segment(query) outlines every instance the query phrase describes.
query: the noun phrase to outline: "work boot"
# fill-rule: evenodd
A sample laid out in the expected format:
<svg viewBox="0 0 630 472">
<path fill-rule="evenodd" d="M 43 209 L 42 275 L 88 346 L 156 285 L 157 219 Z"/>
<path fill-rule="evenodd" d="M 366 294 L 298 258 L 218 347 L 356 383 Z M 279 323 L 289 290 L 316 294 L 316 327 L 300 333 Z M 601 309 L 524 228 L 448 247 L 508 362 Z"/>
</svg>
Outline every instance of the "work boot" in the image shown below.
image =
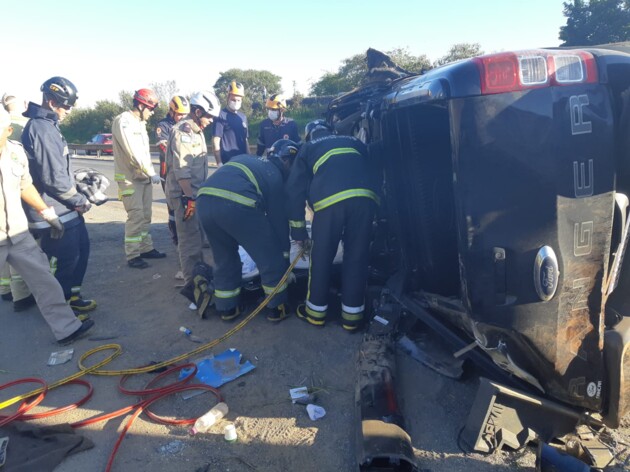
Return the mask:
<svg viewBox="0 0 630 472">
<path fill-rule="evenodd" d="M 94 326 L 94 321 L 88 319 L 82 323 L 80 327 L 73 333 L 66 337 L 56 342 L 61 345 L 66 345 L 72 343 L 84 334 L 90 329 Z"/>
<path fill-rule="evenodd" d="M 320 327 L 324 327 L 325 323 L 325 320 L 318 320 L 309 316 L 306 310 L 306 304 L 302 304 L 297 307 L 296 314 L 299 318 L 313 326 Z"/>
<path fill-rule="evenodd" d="M 165 258 L 167 254 L 159 252 L 155 249 L 151 250 L 140 254 L 140 257 L 143 258 L 154 259 L 158 259 Z"/>
<path fill-rule="evenodd" d="M 289 307 L 285 304 L 282 304 L 274 308 L 266 307 L 264 309 L 266 318 L 270 321 L 275 322 L 279 322 L 289 317 L 290 313 Z"/>
<path fill-rule="evenodd" d="M 28 296 L 19 300 L 13 302 L 13 308 L 14 312 L 22 312 L 35 305 L 36 303 L 34 296 L 32 294 Z"/>
<path fill-rule="evenodd" d="M 94 310 L 97 306 L 96 300 L 87 300 L 83 299 L 80 295 L 72 295 L 68 303 L 69 305 L 75 313 L 75 314 L 88 312 Z"/>
<path fill-rule="evenodd" d="M 12 301 L 13 299 L 12 293 L 10 291 L 9 293 L 3 294 L 1 295 L 1 299 L 4 301 Z"/>
<path fill-rule="evenodd" d="M 132 268 L 143 269 L 149 267 L 149 264 L 140 257 L 136 257 L 127 261 L 128 265 Z"/>
<path fill-rule="evenodd" d="M 233 320 L 243 313 L 244 310 L 242 306 L 238 306 L 229 310 L 217 310 L 217 312 L 223 321 L 231 321 Z"/>
</svg>

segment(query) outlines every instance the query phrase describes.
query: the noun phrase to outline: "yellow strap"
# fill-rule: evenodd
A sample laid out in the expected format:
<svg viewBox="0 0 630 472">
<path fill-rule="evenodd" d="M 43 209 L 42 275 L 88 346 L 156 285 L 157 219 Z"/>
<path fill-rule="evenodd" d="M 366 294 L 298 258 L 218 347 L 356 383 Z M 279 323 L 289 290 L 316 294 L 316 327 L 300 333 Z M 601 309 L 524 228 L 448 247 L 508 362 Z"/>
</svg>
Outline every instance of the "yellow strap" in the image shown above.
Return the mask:
<svg viewBox="0 0 630 472">
<path fill-rule="evenodd" d="M 219 290 L 215 289 L 214 294 L 217 298 L 227 299 L 228 298 L 233 298 L 239 295 L 241 291 L 240 287 L 236 289 L 229 291 Z"/>
<path fill-rule="evenodd" d="M 356 154 L 360 155 L 359 151 L 353 148 L 336 148 L 329 151 L 319 158 L 316 162 L 313 168 L 313 174 L 315 174 L 320 166 L 324 164 L 330 157 L 341 154 Z"/>
<path fill-rule="evenodd" d="M 249 168 L 244 165 L 240 163 L 230 161 L 224 165 L 229 166 L 231 166 L 236 167 L 243 171 L 255 187 L 258 194 L 258 195 L 262 196 L 262 194 L 258 184 L 257 180 Z"/>
<path fill-rule="evenodd" d="M 318 211 L 326 208 L 330 206 L 346 199 L 357 197 L 365 197 L 369 198 L 373 200 L 379 205 L 379 199 L 377 195 L 372 191 L 367 189 L 349 189 L 335 194 L 328 197 L 319 201 L 314 204 L 314 211 Z"/>
<path fill-rule="evenodd" d="M 243 205 L 250 207 L 255 208 L 256 204 L 255 200 L 248 198 L 236 193 L 221 189 L 214 188 L 210 187 L 203 187 L 198 191 L 198 195 L 207 195 L 214 196 L 230 200 Z"/>
<path fill-rule="evenodd" d="M 301 221 L 289 220 L 289 226 L 293 228 L 301 228 L 306 227 L 306 223 L 305 220 Z"/>
</svg>

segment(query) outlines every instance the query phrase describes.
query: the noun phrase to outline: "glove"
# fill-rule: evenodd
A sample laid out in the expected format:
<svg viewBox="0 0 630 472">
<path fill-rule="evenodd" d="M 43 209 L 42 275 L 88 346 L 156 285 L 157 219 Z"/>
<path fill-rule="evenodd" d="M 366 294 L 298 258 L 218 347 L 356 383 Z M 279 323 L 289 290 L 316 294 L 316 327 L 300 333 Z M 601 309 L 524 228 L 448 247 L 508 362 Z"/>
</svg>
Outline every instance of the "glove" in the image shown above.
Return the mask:
<svg viewBox="0 0 630 472">
<path fill-rule="evenodd" d="M 156 174 L 156 175 L 151 176 L 150 179 L 152 184 L 158 184 L 162 181 L 161 180 L 160 176 Z"/>
<path fill-rule="evenodd" d="M 310 239 L 305 239 L 307 240 L 300 241 L 296 241 L 296 242 L 301 249 L 303 249 L 302 259 L 306 261 L 306 257 L 310 254 L 310 252 L 312 245 L 312 240 Z"/>
<path fill-rule="evenodd" d="M 51 227 L 50 234 L 51 239 L 62 239 L 65 229 L 62 223 L 59 219 L 53 207 L 51 206 L 41 211 L 40 214 L 44 220 L 48 222 Z"/>
<path fill-rule="evenodd" d="M 89 201 L 86 201 L 83 205 L 75 207 L 75 209 L 78 213 L 83 214 L 90 210 L 92 205 L 91 204 Z"/>
<path fill-rule="evenodd" d="M 193 197 L 184 196 L 181 197 L 182 206 L 184 207 L 184 214 L 183 221 L 187 221 L 189 219 L 194 215 L 195 211 L 196 203 Z"/>
</svg>

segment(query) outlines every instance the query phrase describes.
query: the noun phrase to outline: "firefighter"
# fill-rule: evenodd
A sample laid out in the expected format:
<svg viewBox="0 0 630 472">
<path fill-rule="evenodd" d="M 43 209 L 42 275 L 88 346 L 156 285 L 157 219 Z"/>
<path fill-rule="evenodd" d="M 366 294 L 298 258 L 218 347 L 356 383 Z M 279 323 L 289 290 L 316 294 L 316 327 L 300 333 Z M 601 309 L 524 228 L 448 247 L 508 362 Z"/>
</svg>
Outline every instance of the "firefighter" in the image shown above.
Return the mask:
<svg viewBox="0 0 630 472">
<path fill-rule="evenodd" d="M 260 273 L 263 289 L 267 295 L 276 287 L 289 265 L 289 238 L 283 186 L 298 150 L 297 144 L 288 140 L 280 140 L 272 146 L 267 161 L 254 156 L 244 155 L 235 157 L 209 177 L 198 193 L 198 214 L 213 251 L 215 260 L 214 275 L 214 294 L 216 310 L 224 321 L 231 321 L 242 313 L 243 308 L 239 303 L 242 280 L 241 262 L 238 250 L 240 244 L 256 263 Z M 287 300 L 287 288 L 286 282 L 266 306 L 266 318 L 275 323 L 288 317 Z"/>
<path fill-rule="evenodd" d="M 81 287 L 87 268 L 90 251 L 89 237 L 83 214 L 89 210 L 91 205 L 87 198 L 77 191 L 66 141 L 59 129 L 59 125 L 71 111 L 78 97 L 75 85 L 64 77 L 55 76 L 44 82 L 40 88 L 43 94 L 41 106 L 30 102 L 24 115 L 30 119 L 24 128 L 22 135 L 22 142 L 29 159 L 29 166 L 34 185 L 47 205 L 52 206 L 66 228 L 63 237 L 58 239 L 51 237 L 49 225 L 38 212 L 28 208 L 27 213 L 30 230 L 41 240 L 41 247 L 48 257 L 53 271 L 63 290 L 65 296 L 75 313 L 80 313 L 87 319 L 87 312 L 94 310 L 97 305 L 94 300 L 81 298 Z"/>
<path fill-rule="evenodd" d="M 287 106 L 285 98 L 280 94 L 273 94 L 267 99 L 266 103 L 267 115 L 268 117 L 261 122 L 257 145 L 257 156 L 263 156 L 273 144 L 280 139 L 289 139 L 299 144 L 300 139 L 295 121 L 284 116 Z"/>
<path fill-rule="evenodd" d="M 89 330 L 94 324 L 93 320 L 80 321 L 74 314 L 72 309 L 65 303 L 63 291 L 59 283 L 51 273 L 48 258 L 37 244 L 28 229 L 28 222 L 20 200 L 25 202 L 31 210 L 39 214 L 43 221 L 48 225 L 51 238 L 59 240 L 63 238 L 64 226 L 53 207 L 46 204 L 34 186 L 28 168 L 28 160 L 23 148 L 19 143 L 8 140 L 12 127 L 9 115 L 2 110 L 0 114 L 0 266 L 8 262 L 19 271 L 32 289 L 39 309 L 59 344 L 68 344 Z"/>
<path fill-rule="evenodd" d="M 158 184 L 161 180 L 159 175 L 155 173 L 151 158 L 146 123 L 153 113 L 158 104 L 158 98 L 152 90 L 143 88 L 134 92 L 132 109 L 122 113 L 115 118 L 112 125 L 112 135 L 115 173 L 114 178 L 118 184 L 119 196 L 127 213 L 125 228 L 124 246 L 128 267 L 142 269 L 150 266 L 144 259 L 161 259 L 167 255 L 156 250 L 149 232 L 152 214 L 153 193 L 151 184 Z"/>
<path fill-rule="evenodd" d="M 287 183 L 289 220 L 292 238 L 303 246 L 309 240 L 304 217 L 304 207 L 306 199 L 314 211 L 312 226 L 312 241 L 307 298 L 305 304 L 298 306 L 297 316 L 314 326 L 324 326 L 328 308 L 329 281 L 333 262 L 340 240 L 344 242 L 344 253 L 342 273 L 342 327 L 351 332 L 360 327 L 363 318 L 365 289 L 367 281 L 368 255 L 372 223 L 378 199 L 368 167 L 366 146 L 354 137 L 333 135 L 329 127 L 319 120 L 307 124 L 305 132 L 305 142 L 296 158 Z"/>
<path fill-rule="evenodd" d="M 183 96 L 175 95 L 169 103 L 169 111 L 165 117 L 157 124 L 156 133 L 157 143 L 160 150 L 160 176 L 162 180 L 162 187 L 165 191 L 166 169 L 166 164 L 165 160 L 169 137 L 173 126 L 190 113 L 190 105 L 188 99 Z M 173 209 L 169 206 L 167 200 L 168 220 L 168 225 L 174 245 L 177 246 L 177 236 L 175 219 Z"/>
<path fill-rule="evenodd" d="M 227 106 L 221 112 L 214 124 L 213 131 L 213 144 L 214 154 L 217 166 L 220 166 L 226 163 L 233 157 L 237 155 L 249 153 L 248 140 L 248 125 L 246 116 L 240 111 L 244 94 L 244 88 L 242 84 L 238 82 L 232 81 L 228 87 L 227 94 Z"/>
<path fill-rule="evenodd" d="M 201 91 L 193 94 L 190 99 L 190 114 L 174 126 L 168 144 L 166 156 L 167 175 L 166 182 L 166 196 L 175 213 L 179 257 L 185 285 L 191 281 L 193 269 L 196 262 L 203 261 L 203 239 L 195 211 L 195 202 L 198 190 L 208 176 L 208 162 L 207 147 L 203 131 L 220 113 L 220 104 L 215 94 L 210 91 Z"/>
</svg>

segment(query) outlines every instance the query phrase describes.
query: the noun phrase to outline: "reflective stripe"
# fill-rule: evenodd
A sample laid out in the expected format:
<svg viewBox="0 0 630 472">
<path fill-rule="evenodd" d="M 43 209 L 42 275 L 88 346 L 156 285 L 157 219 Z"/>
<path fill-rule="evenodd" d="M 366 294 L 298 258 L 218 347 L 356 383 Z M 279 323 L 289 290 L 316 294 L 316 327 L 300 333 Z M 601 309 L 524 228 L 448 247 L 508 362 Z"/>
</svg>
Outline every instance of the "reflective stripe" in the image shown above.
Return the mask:
<svg viewBox="0 0 630 472">
<path fill-rule="evenodd" d="M 11 278 L 0 278 L 0 286 L 10 286 Z"/>
<path fill-rule="evenodd" d="M 358 307 L 350 307 L 343 304 L 342 305 L 342 311 L 351 314 L 362 312 L 364 311 L 366 305 L 362 305 Z"/>
<path fill-rule="evenodd" d="M 235 289 L 236 290 L 227 291 L 215 289 L 214 294 L 217 298 L 227 299 L 229 298 L 233 298 L 239 295 L 241 290 L 240 286 L 239 288 Z"/>
<path fill-rule="evenodd" d="M 81 290 L 81 286 L 75 286 L 71 288 L 71 293 L 74 294 L 79 294 Z"/>
<path fill-rule="evenodd" d="M 315 203 L 313 208 L 315 212 L 326 208 L 330 206 L 346 199 L 357 197 L 365 197 L 370 198 L 378 204 L 379 203 L 379 199 L 376 194 L 372 191 L 367 189 L 349 189 L 335 194 L 330 196 Z"/>
<path fill-rule="evenodd" d="M 142 236 L 128 236 L 130 237 L 125 237 L 124 240 L 125 243 L 141 243 L 142 241 Z"/>
<path fill-rule="evenodd" d="M 50 258 L 49 263 L 50 267 L 50 271 L 53 275 L 56 273 L 57 267 L 57 258 L 54 256 Z"/>
<path fill-rule="evenodd" d="M 343 319 L 347 321 L 359 321 L 363 319 L 363 312 L 361 312 L 354 314 L 350 314 L 344 311 L 342 311 L 342 319 Z"/>
<path fill-rule="evenodd" d="M 316 319 L 314 320 L 321 320 L 325 319 L 326 315 L 326 311 L 321 312 L 312 310 L 309 306 L 306 306 L 306 311 L 310 318 L 311 317 Z"/>
<path fill-rule="evenodd" d="M 319 306 L 315 305 L 309 301 L 307 299 L 306 304 L 307 308 L 309 308 L 316 311 L 324 312 L 326 311 L 328 307 L 327 305 L 323 306 Z"/>
<path fill-rule="evenodd" d="M 59 221 L 63 223 L 70 221 L 78 217 L 79 215 L 75 210 L 66 214 L 59 216 Z M 29 222 L 29 228 L 34 229 L 45 229 L 50 227 L 49 223 L 45 221 L 41 221 L 37 222 Z"/>
<path fill-rule="evenodd" d="M 301 228 L 306 227 L 306 222 L 305 220 L 301 221 L 289 220 L 289 226 L 293 228 Z"/>
<path fill-rule="evenodd" d="M 210 187 L 203 187 L 198 191 L 198 195 L 209 195 L 218 197 L 233 201 L 240 204 L 250 207 L 255 208 L 256 204 L 255 200 L 245 197 L 236 193 L 221 189 L 214 188 Z"/>
<path fill-rule="evenodd" d="M 231 166 L 236 167 L 243 171 L 255 187 L 258 194 L 262 196 L 262 194 L 258 184 L 257 180 L 249 168 L 248 168 L 244 165 L 243 164 L 230 161 L 224 165 L 229 166 Z"/>
<path fill-rule="evenodd" d="M 66 200 L 77 194 L 77 192 L 76 188 L 72 187 L 67 191 L 59 195 L 59 198 Z"/>
<path fill-rule="evenodd" d="M 118 182 L 122 181 L 126 181 L 126 177 L 125 174 L 114 174 L 114 180 Z"/>
<path fill-rule="evenodd" d="M 359 151 L 353 148 L 336 148 L 329 151 L 319 158 L 316 162 L 313 168 L 313 174 L 315 174 L 320 166 L 324 164 L 329 158 L 335 155 L 344 154 L 356 154 L 360 155 Z"/>
<path fill-rule="evenodd" d="M 271 287 L 263 285 L 262 286 L 265 294 L 269 294 L 272 293 L 275 288 L 276 287 Z M 276 295 L 280 293 L 286 289 L 287 287 L 287 283 L 285 282 L 282 286 L 276 293 Z"/>
<path fill-rule="evenodd" d="M 132 189 L 120 190 L 119 191 L 119 198 L 126 196 L 130 196 L 134 194 L 135 190 L 136 189 L 130 188 Z"/>
</svg>

